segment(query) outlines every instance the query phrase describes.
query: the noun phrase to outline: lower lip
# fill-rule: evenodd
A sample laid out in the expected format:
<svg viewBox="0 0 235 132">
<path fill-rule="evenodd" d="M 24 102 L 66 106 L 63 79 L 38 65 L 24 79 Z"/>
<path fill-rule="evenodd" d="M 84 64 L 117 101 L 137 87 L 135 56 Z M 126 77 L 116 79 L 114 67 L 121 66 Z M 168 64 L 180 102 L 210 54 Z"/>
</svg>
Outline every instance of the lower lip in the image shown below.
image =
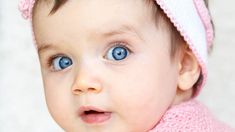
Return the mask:
<svg viewBox="0 0 235 132">
<path fill-rule="evenodd" d="M 111 117 L 111 112 L 103 112 L 105 113 L 93 114 L 83 114 L 80 116 L 83 121 L 89 124 L 95 124 L 102 123 L 110 119 Z"/>
</svg>

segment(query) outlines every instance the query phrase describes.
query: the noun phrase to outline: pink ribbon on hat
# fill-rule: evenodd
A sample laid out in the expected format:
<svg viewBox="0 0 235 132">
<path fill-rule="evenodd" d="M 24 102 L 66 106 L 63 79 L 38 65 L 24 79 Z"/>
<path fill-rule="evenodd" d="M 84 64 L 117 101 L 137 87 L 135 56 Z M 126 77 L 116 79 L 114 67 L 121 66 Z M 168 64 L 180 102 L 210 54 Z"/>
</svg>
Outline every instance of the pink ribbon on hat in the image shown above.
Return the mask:
<svg viewBox="0 0 235 132">
<path fill-rule="evenodd" d="M 19 9 L 23 17 L 26 19 L 32 18 L 32 11 L 35 1 L 36 0 L 21 0 L 18 6 Z"/>
</svg>

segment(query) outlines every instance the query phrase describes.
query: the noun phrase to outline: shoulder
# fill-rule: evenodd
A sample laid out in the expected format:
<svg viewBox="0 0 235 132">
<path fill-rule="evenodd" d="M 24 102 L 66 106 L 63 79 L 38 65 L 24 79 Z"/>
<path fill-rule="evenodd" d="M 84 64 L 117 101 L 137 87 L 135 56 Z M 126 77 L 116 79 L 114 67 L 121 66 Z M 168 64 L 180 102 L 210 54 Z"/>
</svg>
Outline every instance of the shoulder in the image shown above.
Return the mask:
<svg viewBox="0 0 235 132">
<path fill-rule="evenodd" d="M 149 132 L 169 132 L 174 131 L 174 132 L 178 131 L 191 132 L 235 132 L 235 131 L 231 129 L 222 123 L 216 120 L 205 105 L 201 104 L 198 100 L 192 99 L 190 100 L 182 103 L 178 105 L 173 106 L 168 109 L 154 129 L 153 129 Z"/>
</svg>

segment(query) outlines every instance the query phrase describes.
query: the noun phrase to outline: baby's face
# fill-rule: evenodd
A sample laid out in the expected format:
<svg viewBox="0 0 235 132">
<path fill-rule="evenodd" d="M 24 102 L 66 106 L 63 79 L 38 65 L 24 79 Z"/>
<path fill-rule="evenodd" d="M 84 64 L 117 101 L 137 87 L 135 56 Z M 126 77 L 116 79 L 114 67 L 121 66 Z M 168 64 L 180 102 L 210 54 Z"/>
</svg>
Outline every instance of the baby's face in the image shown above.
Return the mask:
<svg viewBox="0 0 235 132">
<path fill-rule="evenodd" d="M 170 37 L 166 25 L 161 24 L 157 28 L 152 16 L 152 11 L 148 5 L 142 0 L 72 0 L 63 5 L 54 15 L 48 15 L 53 4 L 44 2 L 40 3 L 37 7 L 34 15 L 33 22 L 34 30 L 38 47 L 42 73 L 44 84 L 47 104 L 50 112 L 57 123 L 67 132 L 144 132 L 154 127 L 166 110 L 173 102 L 176 92 L 178 72 L 178 66 L 170 59 Z"/>
</svg>

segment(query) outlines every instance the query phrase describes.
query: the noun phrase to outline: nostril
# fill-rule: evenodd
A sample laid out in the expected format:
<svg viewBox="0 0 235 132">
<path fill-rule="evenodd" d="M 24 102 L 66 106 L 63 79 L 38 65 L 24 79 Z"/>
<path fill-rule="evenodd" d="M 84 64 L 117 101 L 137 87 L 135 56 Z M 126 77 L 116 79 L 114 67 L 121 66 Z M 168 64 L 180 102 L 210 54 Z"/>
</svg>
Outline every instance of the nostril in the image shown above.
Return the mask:
<svg viewBox="0 0 235 132">
<path fill-rule="evenodd" d="M 96 91 L 96 88 L 88 88 L 88 91 Z"/>
<path fill-rule="evenodd" d="M 76 88 L 78 89 L 73 89 L 73 93 L 75 94 L 79 94 L 85 92 L 94 92 L 98 90 L 95 88 L 88 88 L 85 90 L 84 88 L 84 92 L 82 89 Z"/>
<path fill-rule="evenodd" d="M 98 87 L 73 87 L 71 92 L 74 94 L 78 94 L 90 92 L 91 93 L 99 93 L 100 92 L 102 88 Z"/>
<path fill-rule="evenodd" d="M 73 92 L 76 93 L 81 93 L 83 91 L 79 89 L 74 89 Z"/>
</svg>

